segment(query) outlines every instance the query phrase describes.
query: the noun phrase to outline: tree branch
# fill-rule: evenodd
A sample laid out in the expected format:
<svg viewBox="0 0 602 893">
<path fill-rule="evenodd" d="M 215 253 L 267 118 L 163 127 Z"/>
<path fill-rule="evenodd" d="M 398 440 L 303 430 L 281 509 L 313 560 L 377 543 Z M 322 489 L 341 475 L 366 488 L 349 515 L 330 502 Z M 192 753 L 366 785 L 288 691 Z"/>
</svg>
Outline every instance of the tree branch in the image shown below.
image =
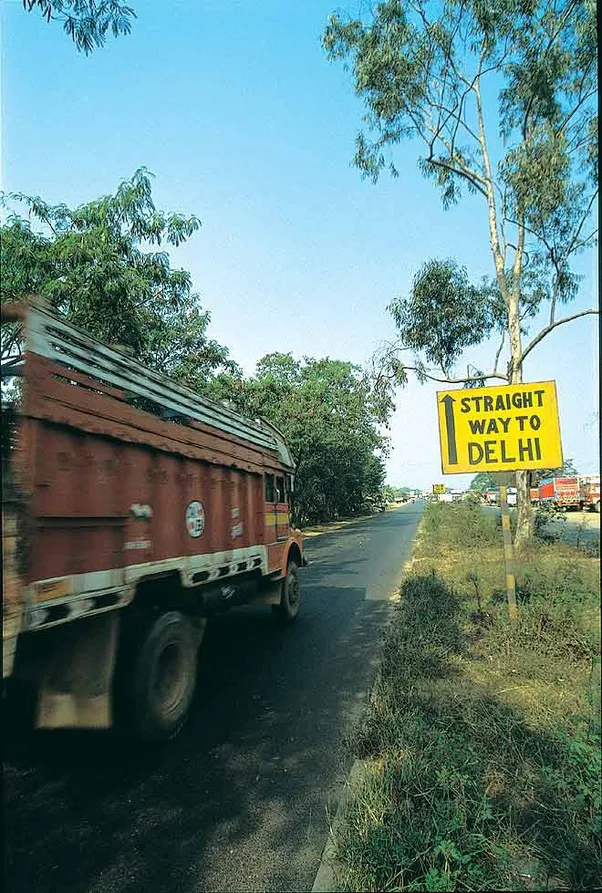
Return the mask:
<svg viewBox="0 0 602 893">
<path fill-rule="evenodd" d="M 513 286 L 514 298 L 518 305 L 520 297 L 520 286 L 525 237 L 524 218 L 524 213 L 521 209 L 518 227 L 518 243 L 515 249 L 515 254 L 513 266 Z"/>
<path fill-rule="evenodd" d="M 497 374 L 497 369 L 498 363 L 505 341 L 505 337 L 506 331 L 505 333 L 505 329 L 502 334 L 501 342 L 497 351 L 495 357 L 493 372 Z"/>
<path fill-rule="evenodd" d="M 577 245 L 577 241 L 585 223 L 589 216 L 592 206 L 598 195 L 598 189 L 595 189 L 582 216 L 581 220 L 574 234 L 567 252 L 567 257 L 570 255 Z M 586 241 L 587 242 L 591 237 L 590 235 Z M 594 230 L 593 235 L 598 231 Z"/>
<path fill-rule="evenodd" d="M 566 127 L 572 118 L 586 101 L 597 94 L 597 89 L 594 88 L 583 95 L 567 115 L 562 123 L 554 131 L 556 135 L 560 135 Z"/>
<path fill-rule="evenodd" d="M 557 276 L 553 286 L 552 295 L 550 299 L 550 307 L 549 326 L 553 326 L 555 322 L 555 313 L 559 287 L 558 282 L 558 276 Z"/>
<path fill-rule="evenodd" d="M 470 90 L 472 87 L 471 83 L 459 70 L 454 61 L 452 53 L 447 53 L 445 47 L 439 39 L 435 38 L 438 45 L 444 54 L 458 80 L 466 85 Z M 424 26 L 427 32 L 432 34 L 432 24 L 427 18 L 421 3 L 416 4 L 410 0 L 409 5 L 421 19 Z M 457 26 L 454 35 L 459 27 L 462 14 L 462 9 L 460 9 Z"/>
<path fill-rule="evenodd" d="M 433 165 L 450 171 L 450 172 L 462 177 L 472 184 L 474 188 L 484 196 L 487 197 L 486 189 L 475 179 L 471 172 L 468 173 L 460 167 L 448 164 L 440 160 L 433 157 L 431 153 L 427 159 L 428 163 Z"/>
<path fill-rule="evenodd" d="M 500 249 L 494 187 L 486 138 L 482 102 L 478 77 L 475 81 L 475 91 L 479 134 L 487 187 L 486 197 L 488 201 L 489 217 L 490 242 L 496 270 L 496 276 L 504 302 L 508 308 L 511 301 L 505 281 L 504 258 Z"/>
<path fill-rule="evenodd" d="M 463 107 L 465 97 L 468 91 L 465 92 L 457 104 L 457 109 L 449 109 L 442 101 L 436 102 L 433 98 L 432 103 L 433 107 L 437 108 L 440 112 L 444 112 L 447 116 L 441 127 L 437 128 L 438 136 L 442 131 L 444 126 L 445 128 L 451 118 L 456 122 L 456 126 L 455 130 L 457 131 L 458 127 L 462 126 L 471 137 L 478 143 L 479 139 L 477 135 L 461 116 L 461 112 Z M 450 145 L 453 147 L 453 141 Z"/>
<path fill-rule="evenodd" d="M 429 148 L 429 156 L 426 162 L 434 165 L 450 171 L 450 172 L 462 177 L 472 184 L 474 188 L 486 197 L 488 196 L 485 186 L 487 182 L 485 178 L 477 172 L 468 167 L 455 153 L 453 148 L 441 133 L 440 130 L 425 122 L 425 126 L 432 135 L 432 140 L 425 140 Z M 436 140 L 439 140 L 448 152 L 453 163 L 449 163 L 435 158 L 433 154 Z"/>
<path fill-rule="evenodd" d="M 426 372 L 422 369 L 412 366 L 402 366 L 405 371 L 412 371 L 431 380 L 444 383 L 453 384 L 475 382 L 480 382 L 489 379 L 499 379 L 505 381 L 509 381 L 509 376 L 503 373 L 497 372 L 493 372 L 476 376 L 469 377 L 453 378 L 446 377 L 444 378 L 438 377 Z"/>
<path fill-rule="evenodd" d="M 508 376 L 501 372 L 489 372 L 485 375 L 464 376 L 463 378 L 441 378 L 424 371 L 424 369 L 417 369 L 416 366 L 403 366 L 409 372 L 415 372 L 419 375 L 423 375 L 433 381 L 440 381 L 446 384 L 465 384 L 471 381 L 484 381 L 489 378 L 498 378 L 504 381 L 509 381 Z"/>
<path fill-rule="evenodd" d="M 534 347 L 554 329 L 564 324 L 586 315 L 598 315 L 600 311 L 596 308 L 592 308 L 587 310 L 579 312 L 567 317 L 565 317 L 550 324 L 540 331 L 531 341 L 521 353 L 520 364 L 522 364 L 527 355 L 531 352 Z"/>
</svg>

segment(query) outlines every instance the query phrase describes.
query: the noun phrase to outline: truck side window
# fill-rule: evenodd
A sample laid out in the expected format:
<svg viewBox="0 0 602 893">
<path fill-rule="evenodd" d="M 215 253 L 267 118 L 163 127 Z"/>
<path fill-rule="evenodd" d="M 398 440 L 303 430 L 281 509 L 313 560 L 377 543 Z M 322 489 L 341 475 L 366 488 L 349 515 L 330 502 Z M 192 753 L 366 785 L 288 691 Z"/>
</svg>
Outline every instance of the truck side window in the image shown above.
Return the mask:
<svg viewBox="0 0 602 893">
<path fill-rule="evenodd" d="M 266 502 L 272 503 L 275 501 L 274 478 L 274 474 L 265 474 L 265 498 Z"/>
<path fill-rule="evenodd" d="M 278 501 L 279 503 L 283 503 L 287 502 L 287 497 L 285 487 L 285 481 L 283 477 L 277 477 Z"/>
</svg>

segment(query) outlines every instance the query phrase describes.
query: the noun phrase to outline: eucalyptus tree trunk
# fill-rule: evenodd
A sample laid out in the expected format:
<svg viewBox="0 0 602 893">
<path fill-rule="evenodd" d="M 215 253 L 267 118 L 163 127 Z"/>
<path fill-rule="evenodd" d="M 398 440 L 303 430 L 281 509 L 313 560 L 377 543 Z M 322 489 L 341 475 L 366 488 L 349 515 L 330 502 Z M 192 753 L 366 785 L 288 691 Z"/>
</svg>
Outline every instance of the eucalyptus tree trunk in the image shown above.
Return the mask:
<svg viewBox="0 0 602 893">
<path fill-rule="evenodd" d="M 516 471 L 517 502 L 517 520 L 514 544 L 517 549 L 523 547 L 532 534 L 532 513 L 529 489 L 529 471 Z M 508 315 L 510 342 L 509 378 L 511 384 L 521 384 L 523 379 L 521 358 L 522 352 L 518 297 L 517 299 L 518 288 L 510 297 L 508 307 Z"/>
<path fill-rule="evenodd" d="M 490 244 L 496 272 L 496 278 L 508 313 L 508 331 L 510 343 L 510 358 L 508 368 L 509 384 L 522 384 L 522 350 L 520 320 L 520 290 L 525 237 L 524 217 L 522 210 L 518 208 L 517 235 L 510 287 L 506 277 L 506 264 L 508 243 L 499 228 L 494 183 L 485 132 L 480 84 L 480 77 L 476 77 L 473 84 L 476 102 L 479 137 L 482 155 L 484 174 L 484 182 L 488 207 L 488 215 Z M 518 549 L 530 538 L 532 527 L 532 517 L 528 485 L 528 471 L 516 471 L 517 497 L 517 524 L 514 543 Z"/>
</svg>

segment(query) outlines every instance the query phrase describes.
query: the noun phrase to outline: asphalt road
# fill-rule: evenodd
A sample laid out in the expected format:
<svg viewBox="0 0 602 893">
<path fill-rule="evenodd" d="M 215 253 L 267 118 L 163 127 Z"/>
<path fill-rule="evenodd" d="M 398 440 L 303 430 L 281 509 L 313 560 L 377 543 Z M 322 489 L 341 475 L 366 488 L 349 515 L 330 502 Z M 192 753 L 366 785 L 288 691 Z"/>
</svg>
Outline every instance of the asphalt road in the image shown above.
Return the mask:
<svg viewBox="0 0 602 893">
<path fill-rule="evenodd" d="M 583 512 L 567 511 L 546 526 L 547 532 L 565 542 L 578 545 L 593 547 L 600 542 L 600 514 L 587 511 Z"/>
<path fill-rule="evenodd" d="M 345 743 L 362 708 L 374 676 L 381 630 L 389 610 L 389 597 L 401 576 L 424 507 L 418 502 L 306 541 L 310 566 L 302 571 L 303 603 L 296 625 L 279 631 L 265 608 L 240 608 L 209 625 L 201 653 L 199 689 L 189 724 L 175 741 L 156 750 L 128 747 L 108 733 L 56 732 L 8 739 L 5 748 L 4 798 L 6 862 L 5 877 L 8 893 L 186 893 L 198 891 L 310 891 L 328 832 L 328 820 L 351 762 Z"/>
</svg>

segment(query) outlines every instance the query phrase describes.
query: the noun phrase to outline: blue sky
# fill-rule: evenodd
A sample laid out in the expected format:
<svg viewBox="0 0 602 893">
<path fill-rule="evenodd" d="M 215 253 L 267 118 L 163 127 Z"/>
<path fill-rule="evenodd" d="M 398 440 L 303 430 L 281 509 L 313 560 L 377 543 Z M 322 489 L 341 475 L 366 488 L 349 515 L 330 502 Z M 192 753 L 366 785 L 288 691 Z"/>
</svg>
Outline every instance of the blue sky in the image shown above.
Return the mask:
<svg viewBox="0 0 602 893">
<path fill-rule="evenodd" d="M 172 252 L 173 265 L 188 268 L 212 320 L 210 335 L 228 346 L 232 356 L 250 374 L 257 360 L 272 350 L 345 359 L 364 365 L 379 342 L 395 334 L 386 306 L 395 296 L 407 294 L 416 271 L 431 257 L 455 257 L 475 278 L 493 273 L 481 201 L 471 197 L 444 213 L 436 188 L 422 178 L 417 168 L 418 146 L 410 142 L 395 153 L 401 176 L 371 185 L 350 165 L 362 109 L 341 66 L 328 63 L 319 40 L 337 0 L 308 0 L 299 4 L 273 0 L 130 0 L 138 14 L 130 36 L 112 40 L 88 58 L 78 53 L 59 27 L 23 11 L 21 0 L 2 0 L 2 189 L 40 195 L 49 202 L 81 203 L 113 190 L 141 164 L 155 173 L 154 194 L 158 208 L 198 214 L 203 228 L 184 246 Z M 564 452 L 583 473 L 598 469 L 598 330 L 596 317 L 586 317 L 551 334 L 526 360 L 525 379 L 557 381 Z M 450 486 L 465 486 L 470 476 L 441 476 L 434 386 L 412 383 L 399 394 L 391 428 L 391 455 L 386 464 L 390 483 L 427 487 L 442 479 Z M 597 303 L 596 257 L 593 251 L 578 262 L 584 278 L 575 311 Z M 486 369 L 494 347 L 484 345 L 466 359 Z"/>
</svg>

